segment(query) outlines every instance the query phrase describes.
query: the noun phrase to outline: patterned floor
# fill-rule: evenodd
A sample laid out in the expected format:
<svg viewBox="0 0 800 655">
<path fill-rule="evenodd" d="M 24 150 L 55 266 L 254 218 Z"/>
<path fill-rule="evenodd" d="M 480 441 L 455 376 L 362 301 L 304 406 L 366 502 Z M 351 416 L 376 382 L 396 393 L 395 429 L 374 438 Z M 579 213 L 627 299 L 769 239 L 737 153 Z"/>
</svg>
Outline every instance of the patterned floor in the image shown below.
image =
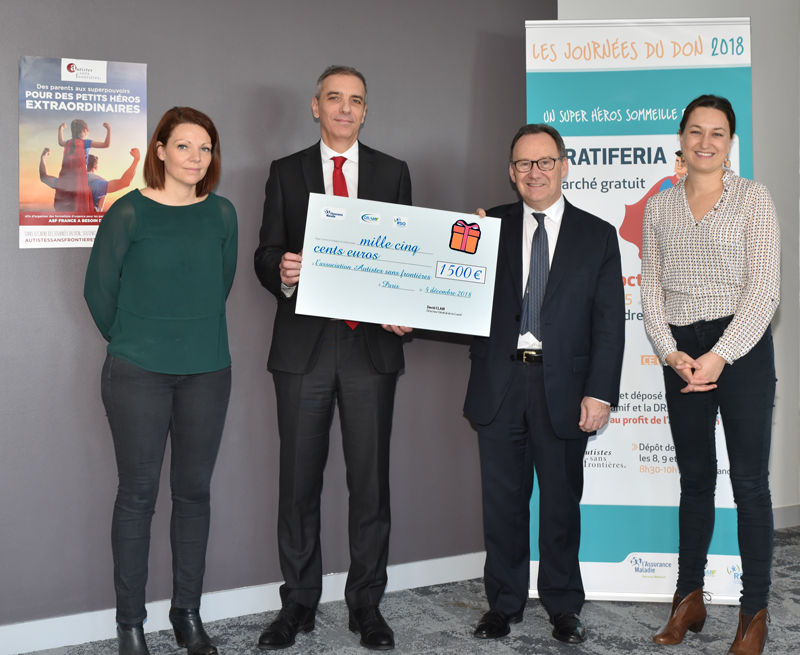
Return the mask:
<svg viewBox="0 0 800 655">
<path fill-rule="evenodd" d="M 398 655 L 466 655 L 488 653 L 494 655 L 583 653 L 602 655 L 625 653 L 672 655 L 694 654 L 725 655 L 734 635 L 738 609 L 733 607 L 710 606 L 703 633 L 689 634 L 683 644 L 673 647 L 657 646 L 650 639 L 666 617 L 666 604 L 614 602 L 587 602 L 581 615 L 587 630 L 587 643 L 577 646 L 563 644 L 552 639 L 546 615 L 538 601 L 530 601 L 523 622 L 514 626 L 508 638 L 490 642 L 474 639 L 471 634 L 475 624 L 487 608 L 481 579 L 386 594 L 381 605 L 382 612 L 395 631 Z M 765 652 L 774 655 L 793 655 L 800 652 L 800 527 L 776 531 L 772 589 L 770 603 L 772 622 Z M 298 637 L 295 646 L 283 651 L 287 655 L 364 655 L 367 651 L 358 645 L 358 637 L 347 630 L 347 608 L 342 601 L 321 605 L 317 613 L 316 630 Z M 272 617 L 271 613 L 251 615 L 207 624 L 207 629 L 214 639 L 221 655 L 263 654 L 255 646 L 259 634 Z M 112 640 L 42 651 L 35 655 L 116 655 L 116 643 Z M 169 631 L 147 635 L 151 655 L 182 654 Z"/>
</svg>

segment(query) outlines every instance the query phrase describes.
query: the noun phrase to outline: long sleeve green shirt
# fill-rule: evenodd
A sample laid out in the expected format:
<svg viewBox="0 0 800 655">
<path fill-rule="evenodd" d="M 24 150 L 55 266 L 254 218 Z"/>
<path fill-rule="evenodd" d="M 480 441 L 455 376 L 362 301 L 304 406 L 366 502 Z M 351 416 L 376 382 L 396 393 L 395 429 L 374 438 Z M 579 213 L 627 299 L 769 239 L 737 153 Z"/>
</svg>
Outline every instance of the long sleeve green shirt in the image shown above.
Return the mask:
<svg viewBox="0 0 800 655">
<path fill-rule="evenodd" d="M 237 258 L 237 219 L 233 204 L 213 193 L 201 202 L 184 206 L 163 205 L 134 190 L 115 202 L 99 225 L 87 270 L 84 295 L 95 322 L 108 342 L 108 353 L 148 371 L 180 375 L 216 371 L 231 365 L 224 303 L 233 283 Z"/>
</svg>

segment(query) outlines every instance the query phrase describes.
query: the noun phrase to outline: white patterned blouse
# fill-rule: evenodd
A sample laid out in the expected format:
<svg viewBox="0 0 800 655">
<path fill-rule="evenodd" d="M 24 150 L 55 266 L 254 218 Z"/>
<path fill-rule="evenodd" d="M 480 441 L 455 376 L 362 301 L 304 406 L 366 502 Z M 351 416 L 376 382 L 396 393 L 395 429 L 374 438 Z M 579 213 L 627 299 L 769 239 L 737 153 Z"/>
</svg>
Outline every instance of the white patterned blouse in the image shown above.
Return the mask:
<svg viewBox="0 0 800 655">
<path fill-rule="evenodd" d="M 750 351 L 763 335 L 779 303 L 780 287 L 780 235 L 778 221 L 769 191 L 764 185 L 726 172 L 722 178 L 724 189 L 719 201 L 700 222 L 695 221 L 688 204 L 684 187 L 685 177 L 672 187 L 652 197 L 646 205 L 643 227 L 641 296 L 646 330 L 663 363 L 677 347 L 668 325 L 684 326 L 703 320 L 712 320 L 733 315 L 733 319 L 711 351 L 722 357 L 730 364 Z"/>
</svg>

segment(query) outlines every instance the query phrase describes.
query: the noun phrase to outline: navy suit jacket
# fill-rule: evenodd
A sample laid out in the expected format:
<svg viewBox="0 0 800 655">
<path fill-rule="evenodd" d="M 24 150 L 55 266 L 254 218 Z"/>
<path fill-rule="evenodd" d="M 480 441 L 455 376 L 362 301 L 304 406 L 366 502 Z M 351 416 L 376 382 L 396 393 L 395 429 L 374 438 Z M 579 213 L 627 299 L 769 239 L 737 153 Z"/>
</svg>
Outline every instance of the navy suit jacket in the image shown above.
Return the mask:
<svg viewBox="0 0 800 655">
<path fill-rule="evenodd" d="M 259 246 L 255 253 L 255 270 L 261 284 L 277 297 L 278 302 L 268 363 L 268 370 L 302 374 L 308 373 L 314 366 L 318 357 L 323 329 L 328 319 L 295 313 L 297 292 L 287 299 L 282 292 L 279 265 L 284 252 L 299 253 L 303 248 L 309 193 L 325 193 L 320 147 L 319 141 L 314 146 L 272 162 L 267 184 Z M 359 143 L 358 198 L 411 205 L 411 181 L 406 163 Z M 368 348 L 374 366 L 381 373 L 397 372 L 404 366 L 401 338 L 373 324 L 364 324 Z"/>
<path fill-rule="evenodd" d="M 581 401 L 586 395 L 616 405 L 618 401 L 625 333 L 624 296 L 620 256 L 616 230 L 612 225 L 566 202 L 541 312 L 544 380 L 547 404 L 555 434 L 564 440 L 588 436 L 578 428 Z M 516 203 L 492 208 L 486 215 L 502 219 L 490 337 L 474 337 L 471 347 L 471 372 L 464 410 L 467 418 L 479 425 L 489 425 L 496 415 L 513 377 L 519 332 L 523 290 L 522 277 L 523 203 Z"/>
</svg>

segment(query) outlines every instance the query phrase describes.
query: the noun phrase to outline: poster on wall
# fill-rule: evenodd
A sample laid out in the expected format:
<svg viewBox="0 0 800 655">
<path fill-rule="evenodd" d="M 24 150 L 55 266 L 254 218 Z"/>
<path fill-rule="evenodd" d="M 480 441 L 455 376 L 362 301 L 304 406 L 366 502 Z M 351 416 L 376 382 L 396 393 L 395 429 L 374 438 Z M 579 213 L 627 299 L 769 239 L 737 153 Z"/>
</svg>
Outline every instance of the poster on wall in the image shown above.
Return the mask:
<svg viewBox="0 0 800 655">
<path fill-rule="evenodd" d="M 19 60 L 19 248 L 91 247 L 100 221 L 115 200 L 132 189 L 144 186 L 141 169 L 146 147 L 146 64 L 64 58 L 21 56 Z"/>
<path fill-rule="evenodd" d="M 752 135 L 750 19 L 722 19 L 623 21 L 531 21 L 526 23 L 527 122 L 552 124 L 564 136 L 570 168 L 561 189 L 572 203 L 603 218 L 618 228 L 626 306 L 626 343 L 619 406 L 613 409 L 609 425 L 588 443 L 584 462 L 585 484 L 582 507 L 581 569 L 588 599 L 671 601 L 677 578 L 679 476 L 665 403 L 661 365 L 645 332 L 640 298 L 642 221 L 646 202 L 652 195 L 675 184 L 684 174 L 677 134 L 684 107 L 702 93 L 728 97 L 737 115 L 736 136 L 730 156 L 732 170 L 744 177 L 752 177 Z M 716 603 L 738 603 L 741 589 L 741 562 L 737 545 L 736 516 L 722 426 L 717 420 L 718 478 L 716 496 L 716 522 L 706 570 L 705 588 Z M 538 493 L 531 502 L 531 580 L 536 582 L 538 570 Z"/>
</svg>

